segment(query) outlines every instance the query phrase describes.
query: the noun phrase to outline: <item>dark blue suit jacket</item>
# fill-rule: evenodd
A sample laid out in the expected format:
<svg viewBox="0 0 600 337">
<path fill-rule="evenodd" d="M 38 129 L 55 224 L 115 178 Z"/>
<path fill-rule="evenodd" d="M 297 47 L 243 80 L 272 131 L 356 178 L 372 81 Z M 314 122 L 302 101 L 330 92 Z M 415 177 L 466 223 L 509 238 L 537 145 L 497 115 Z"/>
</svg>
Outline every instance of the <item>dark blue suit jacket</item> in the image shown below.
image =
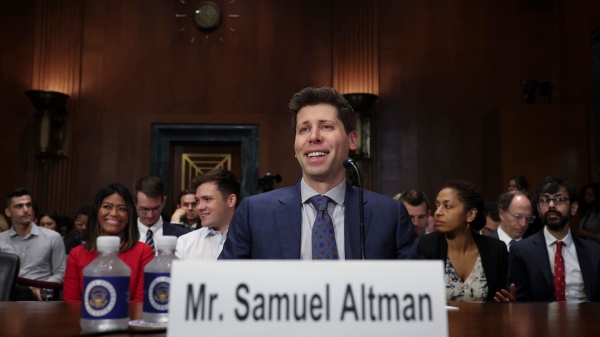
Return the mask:
<svg viewBox="0 0 600 337">
<path fill-rule="evenodd" d="M 495 231 L 490 233 L 489 236 L 490 237 L 494 238 L 499 239 L 499 235 L 497 230 Z"/>
<path fill-rule="evenodd" d="M 515 284 L 517 301 L 555 301 L 554 280 L 543 231 L 542 230 L 512 245 L 509 254 L 509 268 L 507 290 L 511 282 Z M 600 245 L 589 240 L 581 240 L 573 235 L 573 240 L 575 245 L 588 301 L 600 301 Z"/>
<path fill-rule="evenodd" d="M 220 259 L 301 259 L 301 235 L 302 207 L 300 182 L 294 186 L 280 189 L 246 198 L 241 203 L 232 219 Z M 388 197 L 365 190 L 364 197 L 365 250 L 367 259 L 410 259 L 421 258 L 417 251 L 418 239 L 408 214 L 403 204 Z M 345 198 L 345 225 L 344 229 L 345 259 L 361 259 L 360 244 L 358 190 L 347 184 Z"/>
<path fill-rule="evenodd" d="M 163 221 L 163 236 L 174 236 L 178 237 L 185 234 L 189 233 L 189 229 L 186 228 L 178 225 Z"/>
</svg>

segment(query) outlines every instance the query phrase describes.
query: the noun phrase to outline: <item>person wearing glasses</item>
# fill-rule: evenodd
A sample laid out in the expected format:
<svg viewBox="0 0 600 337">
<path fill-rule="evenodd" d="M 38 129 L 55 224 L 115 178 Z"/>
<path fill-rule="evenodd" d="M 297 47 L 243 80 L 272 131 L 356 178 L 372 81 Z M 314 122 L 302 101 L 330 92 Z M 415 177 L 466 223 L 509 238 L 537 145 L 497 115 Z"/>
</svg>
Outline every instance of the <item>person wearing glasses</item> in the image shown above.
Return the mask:
<svg viewBox="0 0 600 337">
<path fill-rule="evenodd" d="M 499 216 L 501 220 L 500 225 L 496 232 L 491 233 L 490 236 L 499 239 L 505 243 L 509 251 L 513 244 L 522 240 L 523 236 L 527 230 L 530 223 L 534 221 L 535 217 L 533 214 L 532 203 L 524 193 L 516 191 L 503 193 L 499 198 L 498 205 Z"/>
<path fill-rule="evenodd" d="M 80 245 L 85 243 L 87 240 L 87 230 L 88 220 L 92 210 L 93 206 L 91 205 L 86 205 L 81 208 L 76 212 L 74 224 L 76 233 L 74 237 L 64 239 L 65 248 L 66 254 L 69 254 L 72 249 Z"/>
<path fill-rule="evenodd" d="M 140 235 L 139 241 L 144 242 L 150 245 L 155 253 L 157 253 L 155 243 L 157 238 L 163 236 L 174 236 L 178 237 L 182 235 L 187 234 L 189 230 L 178 225 L 163 221 L 161 213 L 166 201 L 166 197 L 164 194 L 164 186 L 162 182 L 159 178 L 151 176 L 146 176 L 138 180 L 134 185 L 134 197 L 138 216 L 137 223 Z"/>
<path fill-rule="evenodd" d="M 513 245 L 509 255 L 509 263 L 508 282 L 515 284 L 517 301 L 575 301 L 600 301 L 600 245 L 590 240 L 582 240 L 572 234 L 569 227 L 569 223 L 573 215 L 577 213 L 578 203 L 577 191 L 571 184 L 559 178 L 553 177 L 546 177 L 537 190 L 537 207 L 545 226 L 541 231 Z"/>
</svg>

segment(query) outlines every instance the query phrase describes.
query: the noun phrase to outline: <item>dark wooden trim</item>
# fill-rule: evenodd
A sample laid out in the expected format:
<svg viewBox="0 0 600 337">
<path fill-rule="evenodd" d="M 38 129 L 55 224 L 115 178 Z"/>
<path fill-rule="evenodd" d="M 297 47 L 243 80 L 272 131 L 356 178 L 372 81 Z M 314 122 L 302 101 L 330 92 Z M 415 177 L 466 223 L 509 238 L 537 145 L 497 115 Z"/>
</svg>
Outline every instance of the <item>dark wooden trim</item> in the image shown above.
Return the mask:
<svg viewBox="0 0 600 337">
<path fill-rule="evenodd" d="M 240 142 L 241 146 L 242 165 L 241 188 L 241 198 L 256 194 L 258 189 L 259 167 L 259 125 L 255 124 L 152 124 L 151 131 L 152 142 L 151 149 L 151 174 L 161 179 L 165 185 L 165 190 L 169 191 L 169 165 L 172 143 L 183 144 L 194 144 L 206 142 L 221 142 L 225 143 Z"/>
</svg>

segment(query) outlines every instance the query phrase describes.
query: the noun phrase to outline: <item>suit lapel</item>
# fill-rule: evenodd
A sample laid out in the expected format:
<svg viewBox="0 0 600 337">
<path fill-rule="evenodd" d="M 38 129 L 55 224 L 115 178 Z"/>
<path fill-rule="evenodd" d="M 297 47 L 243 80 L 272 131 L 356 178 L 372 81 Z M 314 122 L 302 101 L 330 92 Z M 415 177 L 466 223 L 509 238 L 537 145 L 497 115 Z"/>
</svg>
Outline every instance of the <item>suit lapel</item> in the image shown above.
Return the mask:
<svg viewBox="0 0 600 337">
<path fill-rule="evenodd" d="M 302 215 L 302 206 L 299 182 L 295 186 L 289 189 L 287 193 L 279 198 L 280 206 L 273 213 L 279 246 L 281 250 L 282 259 L 300 259 L 301 251 L 301 237 Z"/>
<path fill-rule="evenodd" d="M 344 203 L 345 207 L 344 218 L 344 231 L 345 259 L 361 259 L 360 242 L 360 225 L 359 196 L 358 189 L 353 188 L 350 184 L 346 183 L 346 190 Z M 370 227 L 371 219 L 371 210 L 366 207 L 367 201 L 363 199 L 363 203 L 365 206 L 364 213 L 365 237 L 368 237 L 368 231 Z"/>
<path fill-rule="evenodd" d="M 533 251 L 533 255 L 537 261 L 538 264 L 541 268 L 545 279 L 550 288 L 550 289 L 554 289 L 554 280 L 547 249 L 543 229 L 536 233 L 533 237 L 533 243 L 532 247 Z"/>
<path fill-rule="evenodd" d="M 585 247 L 581 241 L 572 234 L 571 235 L 575 245 L 578 259 L 581 272 L 583 278 L 585 291 L 588 301 L 592 301 L 593 299 L 591 280 L 592 277 L 591 272 L 591 262 L 588 254 Z"/>
</svg>

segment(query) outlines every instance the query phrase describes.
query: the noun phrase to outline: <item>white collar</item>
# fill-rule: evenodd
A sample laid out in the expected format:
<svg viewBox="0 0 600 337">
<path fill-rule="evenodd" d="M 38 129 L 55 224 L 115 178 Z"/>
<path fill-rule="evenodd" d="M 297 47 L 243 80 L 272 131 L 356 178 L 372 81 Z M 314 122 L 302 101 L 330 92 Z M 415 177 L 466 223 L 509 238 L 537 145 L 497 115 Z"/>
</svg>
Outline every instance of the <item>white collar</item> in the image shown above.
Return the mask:
<svg viewBox="0 0 600 337">
<path fill-rule="evenodd" d="M 553 244 L 557 241 L 562 241 L 568 249 L 573 243 L 573 240 L 570 229 L 569 227 L 567 235 L 563 238 L 564 239 L 558 240 L 548 231 L 547 226 L 544 226 L 544 230 L 543 231 L 546 244 L 547 248 Z"/>
<path fill-rule="evenodd" d="M 149 227 L 145 225 L 141 222 L 139 216 L 137 220 L 138 224 L 138 227 L 143 229 L 144 234 L 148 229 L 152 230 L 153 233 L 155 233 L 163 227 L 163 222 L 162 217 L 159 217 L 159 220 L 153 225 Z"/>
<path fill-rule="evenodd" d="M 337 205 L 343 205 L 345 200 L 346 185 L 346 181 L 344 180 L 340 184 L 323 194 L 323 195 L 328 197 L 334 201 Z M 316 195 L 322 195 L 315 190 L 306 183 L 302 177 L 301 182 L 301 199 L 303 204 L 307 202 L 310 198 Z"/>
</svg>

